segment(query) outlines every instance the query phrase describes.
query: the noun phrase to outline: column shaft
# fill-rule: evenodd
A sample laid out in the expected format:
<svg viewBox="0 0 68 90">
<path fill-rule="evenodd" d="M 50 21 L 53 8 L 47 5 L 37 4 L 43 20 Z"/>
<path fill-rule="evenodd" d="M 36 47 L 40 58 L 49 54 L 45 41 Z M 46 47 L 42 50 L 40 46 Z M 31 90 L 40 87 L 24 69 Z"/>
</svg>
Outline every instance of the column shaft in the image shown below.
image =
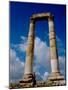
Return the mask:
<svg viewBox="0 0 68 90">
<path fill-rule="evenodd" d="M 28 74 L 32 73 L 32 68 L 33 60 L 34 48 L 34 27 L 35 25 L 33 20 L 30 20 L 30 26 L 28 38 L 28 44 L 26 52 L 26 57 L 25 70 L 24 74 Z"/>
<path fill-rule="evenodd" d="M 59 72 L 58 57 L 57 52 L 56 42 L 56 38 L 54 28 L 54 23 L 53 16 L 48 18 L 49 22 L 49 35 L 50 43 L 50 47 L 51 59 L 51 68 L 53 73 L 58 72 Z"/>
</svg>

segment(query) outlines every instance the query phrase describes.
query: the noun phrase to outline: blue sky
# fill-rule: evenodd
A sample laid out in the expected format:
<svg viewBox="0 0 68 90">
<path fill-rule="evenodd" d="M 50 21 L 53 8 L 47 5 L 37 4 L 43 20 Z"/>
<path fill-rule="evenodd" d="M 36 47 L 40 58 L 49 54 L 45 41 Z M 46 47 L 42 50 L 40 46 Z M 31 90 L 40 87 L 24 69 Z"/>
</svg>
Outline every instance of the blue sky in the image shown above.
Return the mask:
<svg viewBox="0 0 68 90">
<path fill-rule="evenodd" d="M 55 29 L 56 33 L 57 44 L 58 54 L 59 60 L 60 70 L 63 75 L 65 75 L 65 52 L 66 52 L 65 48 L 66 44 L 64 43 L 66 43 L 65 38 L 66 40 L 66 6 L 64 5 L 60 5 L 44 4 L 33 3 L 17 2 L 10 2 L 10 80 L 16 80 L 14 79 L 18 80 L 22 78 L 24 71 L 24 67 L 26 54 L 27 40 L 29 29 L 30 16 L 32 16 L 32 14 L 46 12 L 51 12 L 54 16 Z M 46 81 L 46 78 L 49 74 L 51 72 L 50 65 L 50 54 L 49 45 L 48 28 L 48 22 L 46 21 L 37 21 L 35 25 L 35 41 L 34 58 L 34 68 L 33 68 L 36 73 L 38 77 L 37 78 L 39 81 L 42 77 L 43 81 L 45 79 Z"/>
</svg>

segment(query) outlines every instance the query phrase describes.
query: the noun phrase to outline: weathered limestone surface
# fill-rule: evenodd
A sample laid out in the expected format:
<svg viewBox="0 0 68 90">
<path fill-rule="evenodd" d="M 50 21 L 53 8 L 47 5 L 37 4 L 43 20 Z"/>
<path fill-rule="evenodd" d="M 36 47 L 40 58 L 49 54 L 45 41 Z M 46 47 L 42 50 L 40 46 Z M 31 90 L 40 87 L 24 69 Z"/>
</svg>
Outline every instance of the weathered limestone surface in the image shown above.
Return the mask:
<svg viewBox="0 0 68 90">
<path fill-rule="evenodd" d="M 50 47 L 51 61 L 51 71 L 52 69 L 51 74 L 48 79 L 48 82 L 53 82 L 55 86 L 56 85 L 60 84 L 59 85 L 61 84 L 64 85 L 65 83 L 64 77 L 60 74 L 59 65 L 58 57 L 56 43 L 56 37 L 54 27 L 54 16 L 50 13 L 42 13 L 40 14 L 33 14 L 31 18 L 30 16 L 30 26 L 28 38 L 28 44 L 26 52 L 26 60 L 25 65 L 24 76 L 22 81 L 20 81 L 20 85 L 22 85 L 24 87 L 28 87 L 37 86 L 35 78 L 35 74 L 33 74 L 33 63 L 34 49 L 34 43 L 35 31 L 34 33 L 35 29 L 34 31 L 35 27 L 35 22 L 38 20 L 48 20 L 49 28 L 49 33 Z"/>
<path fill-rule="evenodd" d="M 57 73 L 55 72 L 59 73 L 59 69 L 58 60 L 57 50 L 56 43 L 56 39 L 54 27 L 54 18 L 55 17 L 51 16 L 48 18 L 49 28 L 49 34 L 50 44 L 50 48 L 51 60 L 51 68 L 53 73 Z"/>
<path fill-rule="evenodd" d="M 30 20 L 30 26 L 28 38 L 28 44 L 26 52 L 26 58 L 25 69 L 24 74 L 27 74 L 32 73 L 32 69 L 33 59 L 34 47 L 34 25 L 35 25 L 33 20 Z"/>
<path fill-rule="evenodd" d="M 39 13 L 37 14 L 33 14 L 31 18 L 32 19 L 36 21 L 39 20 L 46 20 L 50 17 L 49 16 L 53 15 L 50 13 Z"/>
<path fill-rule="evenodd" d="M 25 74 L 23 79 L 24 80 L 20 81 L 20 85 L 23 87 L 34 87 L 36 84 L 35 75 L 31 74 Z"/>
<path fill-rule="evenodd" d="M 20 82 L 20 85 L 23 85 L 25 87 L 30 87 L 30 86 L 35 84 L 35 76 L 33 74 L 33 60 L 34 46 L 34 29 L 35 25 L 34 20 L 30 20 L 30 26 L 28 38 L 28 44 L 26 52 L 26 58 L 25 67 L 23 80 Z"/>
<path fill-rule="evenodd" d="M 56 35 L 55 35 L 55 30 L 54 30 L 54 17 L 53 16 L 51 16 L 48 18 L 48 22 L 49 22 L 49 39 L 50 39 L 51 69 L 52 69 L 52 71 L 50 77 L 48 79 L 54 82 L 54 83 L 59 84 L 60 83 L 60 84 L 63 83 L 64 84 L 65 83 L 64 77 L 60 74 L 60 70 L 59 70 L 59 61 L 58 61 L 57 46 L 56 46 Z M 60 82 L 62 82 L 60 83 Z"/>
</svg>

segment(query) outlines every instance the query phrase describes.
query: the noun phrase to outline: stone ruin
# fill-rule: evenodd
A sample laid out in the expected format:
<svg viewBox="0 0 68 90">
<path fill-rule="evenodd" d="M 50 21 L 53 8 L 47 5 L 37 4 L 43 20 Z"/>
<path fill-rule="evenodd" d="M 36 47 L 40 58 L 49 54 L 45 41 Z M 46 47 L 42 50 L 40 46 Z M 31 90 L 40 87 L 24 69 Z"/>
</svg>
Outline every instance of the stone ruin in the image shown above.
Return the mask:
<svg viewBox="0 0 68 90">
<path fill-rule="evenodd" d="M 30 16 L 30 27 L 28 37 L 28 44 L 26 52 L 26 60 L 25 65 L 24 76 L 22 80 L 20 81 L 20 85 L 24 87 L 32 87 L 36 86 L 35 73 L 33 73 L 33 64 L 34 50 L 34 46 L 35 32 L 35 22 L 39 21 L 40 20 L 48 20 L 49 30 L 49 37 L 50 45 L 50 49 L 51 61 L 50 59 L 51 63 L 51 73 L 49 77 L 48 78 L 48 82 L 53 82 L 53 84 L 58 85 L 65 85 L 64 75 L 63 77 L 60 73 L 59 66 L 58 56 L 57 51 L 56 40 L 56 36 L 55 32 L 54 28 L 55 30 L 54 25 L 54 16 L 50 13 L 41 13 L 39 14 L 33 14 L 31 18 Z"/>
</svg>

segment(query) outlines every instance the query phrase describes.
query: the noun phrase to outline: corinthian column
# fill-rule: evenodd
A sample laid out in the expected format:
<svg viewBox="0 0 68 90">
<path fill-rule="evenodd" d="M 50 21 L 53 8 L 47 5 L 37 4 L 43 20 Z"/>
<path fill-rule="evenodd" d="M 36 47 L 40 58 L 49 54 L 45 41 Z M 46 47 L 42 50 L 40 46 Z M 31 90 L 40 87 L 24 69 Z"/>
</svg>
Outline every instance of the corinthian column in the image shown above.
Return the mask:
<svg viewBox="0 0 68 90">
<path fill-rule="evenodd" d="M 60 74 L 59 65 L 58 57 L 56 43 L 56 37 L 54 27 L 54 18 L 55 17 L 51 16 L 48 18 L 49 26 L 49 35 L 50 43 L 50 47 L 51 61 L 51 69 L 52 71 L 50 77 L 48 78 L 54 82 L 55 80 L 55 84 L 56 83 L 60 85 L 64 85 L 65 83 L 64 76 L 63 76 Z"/>
<path fill-rule="evenodd" d="M 34 30 L 35 24 L 33 20 L 30 20 L 30 26 L 28 38 L 28 44 L 26 52 L 26 58 L 25 69 L 24 74 L 31 74 L 33 72 L 33 68 L 32 65 L 33 67 L 33 62 L 34 50 Z"/>
<path fill-rule="evenodd" d="M 49 24 L 49 34 L 50 44 L 50 48 L 51 60 L 51 65 L 52 73 L 59 73 L 59 69 L 58 60 L 57 50 L 56 43 L 56 37 L 54 27 L 54 20 L 53 16 L 51 16 L 48 18 L 49 22 L 48 20 Z"/>
<path fill-rule="evenodd" d="M 30 20 L 30 25 L 28 39 L 28 43 L 26 51 L 26 60 L 25 65 L 24 76 L 22 81 L 20 81 L 20 84 L 24 86 L 22 87 L 29 87 L 35 85 L 35 74 L 33 72 L 33 63 L 34 49 L 34 33 L 35 21 L 31 19 Z"/>
</svg>

